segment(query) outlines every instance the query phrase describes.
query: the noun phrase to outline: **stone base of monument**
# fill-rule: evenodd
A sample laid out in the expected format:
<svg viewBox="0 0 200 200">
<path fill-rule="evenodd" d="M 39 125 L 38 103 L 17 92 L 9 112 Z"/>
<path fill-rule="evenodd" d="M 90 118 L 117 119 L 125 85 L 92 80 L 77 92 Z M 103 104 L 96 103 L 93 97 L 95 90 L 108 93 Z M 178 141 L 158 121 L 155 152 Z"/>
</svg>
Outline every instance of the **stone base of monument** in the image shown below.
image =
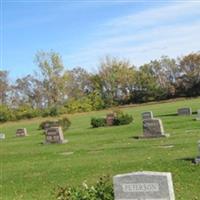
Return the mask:
<svg viewBox="0 0 200 200">
<path fill-rule="evenodd" d="M 134 136 L 134 139 L 151 139 L 156 138 L 154 139 L 159 138 L 163 138 L 170 137 L 170 134 L 166 134 L 166 133 L 163 135 L 159 135 L 145 136 L 144 135 L 138 136 Z"/>
<path fill-rule="evenodd" d="M 200 121 L 200 118 L 197 118 L 194 120 L 199 121 Z"/>
<path fill-rule="evenodd" d="M 194 160 L 196 164 L 200 164 L 200 157 L 198 157 Z"/>
<path fill-rule="evenodd" d="M 56 141 L 46 141 L 46 140 L 41 144 L 64 144 L 68 143 L 68 140 L 58 141 L 54 142 Z"/>
</svg>

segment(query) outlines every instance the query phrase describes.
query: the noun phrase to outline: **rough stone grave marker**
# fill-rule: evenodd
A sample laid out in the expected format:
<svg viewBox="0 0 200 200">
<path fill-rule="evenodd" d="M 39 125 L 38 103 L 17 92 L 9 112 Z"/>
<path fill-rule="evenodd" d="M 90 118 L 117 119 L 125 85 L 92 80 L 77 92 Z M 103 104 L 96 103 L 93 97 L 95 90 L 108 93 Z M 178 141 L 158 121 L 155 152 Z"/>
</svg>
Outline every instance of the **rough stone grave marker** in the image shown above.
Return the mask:
<svg viewBox="0 0 200 200">
<path fill-rule="evenodd" d="M 190 116 L 192 113 L 192 109 L 190 108 L 179 108 L 177 111 L 178 115 L 181 116 Z"/>
<path fill-rule="evenodd" d="M 199 139 L 198 144 L 199 156 L 195 159 L 195 163 L 198 164 L 200 164 L 200 141 Z"/>
<path fill-rule="evenodd" d="M 63 131 L 62 133 L 62 128 L 60 127 L 51 127 L 47 129 L 46 129 L 45 133 L 45 137 L 46 139 L 45 143 L 66 143 L 67 141 L 68 140 L 64 140 Z"/>
<path fill-rule="evenodd" d="M 27 133 L 27 129 L 25 128 L 19 128 L 21 129 L 17 129 L 16 134 L 17 137 L 21 137 L 29 135 Z"/>
<path fill-rule="evenodd" d="M 146 111 L 148 112 L 143 112 L 142 115 L 142 119 L 144 120 L 148 119 L 152 119 L 153 118 L 153 114 L 152 111 Z"/>
<path fill-rule="evenodd" d="M 106 122 L 107 126 L 112 126 L 114 124 L 115 114 L 116 113 L 110 113 L 108 114 L 107 114 L 106 118 Z"/>
<path fill-rule="evenodd" d="M 196 120 L 199 121 L 200 121 L 200 109 L 198 110 L 197 111 L 197 115 Z"/>
<path fill-rule="evenodd" d="M 163 137 L 167 136 L 164 132 L 163 124 L 162 123 L 161 119 L 158 119 L 154 118 L 152 119 L 147 119 L 143 121 L 143 137 L 149 138 L 154 137 Z"/>
<path fill-rule="evenodd" d="M 5 139 L 5 134 L 1 133 L 0 134 L 0 139 L 3 139 L 1 140 Z"/>
<path fill-rule="evenodd" d="M 115 200 L 175 200 L 175 198 L 171 173 L 165 172 L 136 172 L 134 173 L 133 173 L 117 175 L 113 177 L 114 189 L 114 194 Z"/>
</svg>

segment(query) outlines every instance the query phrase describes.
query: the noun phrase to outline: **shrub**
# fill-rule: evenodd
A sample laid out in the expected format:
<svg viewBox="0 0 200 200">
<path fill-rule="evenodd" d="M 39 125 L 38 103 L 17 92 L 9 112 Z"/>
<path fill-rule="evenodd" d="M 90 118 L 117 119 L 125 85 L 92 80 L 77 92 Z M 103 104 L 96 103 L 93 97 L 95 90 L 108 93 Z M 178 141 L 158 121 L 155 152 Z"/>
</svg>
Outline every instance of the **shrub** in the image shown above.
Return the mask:
<svg viewBox="0 0 200 200">
<path fill-rule="evenodd" d="M 69 128 L 71 124 L 70 120 L 66 117 L 63 118 L 58 120 L 58 124 L 61 126 L 64 131 L 68 129 Z"/>
<path fill-rule="evenodd" d="M 129 124 L 133 121 L 133 117 L 131 115 L 125 114 L 122 113 L 122 114 L 117 115 L 115 119 L 114 120 L 114 125 L 124 125 Z"/>
<path fill-rule="evenodd" d="M 49 128 L 55 126 L 61 126 L 63 130 L 64 131 L 68 129 L 70 127 L 71 123 L 67 117 L 65 117 L 61 119 L 55 121 L 54 119 L 54 121 L 48 120 L 41 122 L 39 126 L 39 129 L 44 129 Z"/>
<path fill-rule="evenodd" d="M 103 176 L 98 180 L 94 186 L 89 186 L 85 183 L 83 183 L 82 187 L 77 188 L 73 187 L 58 187 L 55 192 L 56 198 L 58 200 L 113 200 L 114 198 L 114 194 L 113 189 L 109 176 Z"/>
<path fill-rule="evenodd" d="M 106 126 L 106 119 L 104 118 L 92 118 L 91 120 L 91 124 L 93 128 L 101 127 Z"/>
<path fill-rule="evenodd" d="M 15 118 L 15 117 L 12 111 L 11 112 L 11 108 L 10 110 L 7 106 L 1 105 L 0 106 L 0 122 L 5 122 L 10 120 L 14 120 Z"/>
</svg>

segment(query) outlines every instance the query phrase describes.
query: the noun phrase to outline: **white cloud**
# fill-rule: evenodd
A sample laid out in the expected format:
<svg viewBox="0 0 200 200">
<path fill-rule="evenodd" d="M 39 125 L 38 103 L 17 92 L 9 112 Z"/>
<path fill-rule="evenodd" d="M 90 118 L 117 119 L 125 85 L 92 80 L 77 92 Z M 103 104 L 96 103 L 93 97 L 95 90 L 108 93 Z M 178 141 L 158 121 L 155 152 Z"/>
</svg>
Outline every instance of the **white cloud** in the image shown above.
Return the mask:
<svg viewBox="0 0 200 200">
<path fill-rule="evenodd" d="M 97 65 L 99 59 L 105 55 L 109 55 L 129 58 L 135 65 L 140 65 L 153 59 L 158 58 L 163 55 L 167 55 L 174 57 L 192 52 L 199 51 L 200 49 L 199 43 L 200 39 L 200 2 L 196 2 L 191 2 L 171 4 L 171 5 L 153 8 L 138 13 L 134 13 L 129 15 L 116 18 L 99 26 L 98 34 L 96 34 L 96 40 L 87 46 L 83 48 L 77 53 L 65 57 L 66 61 L 67 59 L 76 60 L 72 63 L 75 65 L 82 65 L 91 69 L 92 67 Z"/>
</svg>

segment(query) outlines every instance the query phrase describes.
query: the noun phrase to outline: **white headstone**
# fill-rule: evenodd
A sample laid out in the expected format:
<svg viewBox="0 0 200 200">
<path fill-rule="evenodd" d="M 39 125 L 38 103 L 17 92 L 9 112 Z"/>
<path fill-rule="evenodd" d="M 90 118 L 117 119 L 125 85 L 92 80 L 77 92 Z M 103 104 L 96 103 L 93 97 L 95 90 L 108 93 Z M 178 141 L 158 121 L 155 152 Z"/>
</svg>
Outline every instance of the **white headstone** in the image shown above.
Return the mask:
<svg viewBox="0 0 200 200">
<path fill-rule="evenodd" d="M 0 134 L 0 139 L 5 139 L 5 134 L 1 133 Z"/>
<path fill-rule="evenodd" d="M 113 177 L 114 187 L 114 199 L 117 200 L 175 200 L 175 198 L 171 173 L 163 172 L 138 172 L 134 173 L 117 175 Z"/>
<path fill-rule="evenodd" d="M 195 163 L 200 164 L 200 139 L 198 142 L 198 146 L 199 156 L 195 159 Z"/>
<path fill-rule="evenodd" d="M 200 109 L 198 110 L 197 111 L 197 115 L 196 120 L 198 120 L 199 122 L 200 118 Z"/>
</svg>

